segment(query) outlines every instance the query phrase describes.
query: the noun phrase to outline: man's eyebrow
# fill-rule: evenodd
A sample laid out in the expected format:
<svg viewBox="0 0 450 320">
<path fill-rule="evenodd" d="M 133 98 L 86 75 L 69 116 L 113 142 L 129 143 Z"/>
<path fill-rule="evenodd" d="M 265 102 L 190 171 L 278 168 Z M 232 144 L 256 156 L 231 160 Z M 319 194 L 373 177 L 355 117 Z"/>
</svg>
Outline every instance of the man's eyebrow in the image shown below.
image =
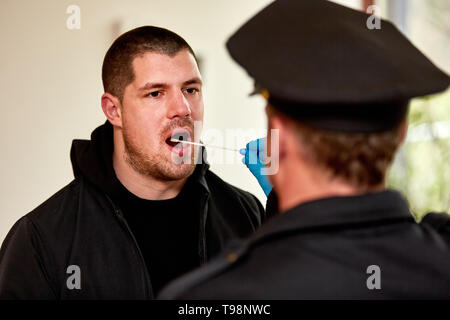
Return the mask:
<svg viewBox="0 0 450 320">
<path fill-rule="evenodd" d="M 145 85 L 138 89 L 139 91 L 155 89 L 156 88 L 165 88 L 169 87 L 169 85 L 165 83 L 146 83 Z"/>
<path fill-rule="evenodd" d="M 197 84 L 202 85 L 202 80 L 200 78 L 196 77 L 194 78 L 193 78 L 184 82 L 183 85 Z"/>
<path fill-rule="evenodd" d="M 157 88 L 165 88 L 169 87 L 169 84 L 165 83 L 146 83 L 145 85 L 138 89 L 140 91 L 149 90 Z M 193 78 L 184 82 L 183 81 L 183 85 L 197 84 L 202 85 L 202 81 L 200 78 L 196 77 L 194 78 Z"/>
</svg>

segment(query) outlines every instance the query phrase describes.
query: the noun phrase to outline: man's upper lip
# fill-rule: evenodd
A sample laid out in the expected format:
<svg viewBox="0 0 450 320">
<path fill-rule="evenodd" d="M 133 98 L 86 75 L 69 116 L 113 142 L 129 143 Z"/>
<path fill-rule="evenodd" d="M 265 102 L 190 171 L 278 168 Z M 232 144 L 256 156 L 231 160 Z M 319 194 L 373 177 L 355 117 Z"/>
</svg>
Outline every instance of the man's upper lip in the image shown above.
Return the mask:
<svg viewBox="0 0 450 320">
<path fill-rule="evenodd" d="M 176 134 L 182 133 L 180 134 L 187 133 L 188 135 L 188 140 L 191 141 L 192 139 L 192 134 L 190 128 L 175 128 L 167 135 L 166 140 L 169 139 Z"/>
</svg>

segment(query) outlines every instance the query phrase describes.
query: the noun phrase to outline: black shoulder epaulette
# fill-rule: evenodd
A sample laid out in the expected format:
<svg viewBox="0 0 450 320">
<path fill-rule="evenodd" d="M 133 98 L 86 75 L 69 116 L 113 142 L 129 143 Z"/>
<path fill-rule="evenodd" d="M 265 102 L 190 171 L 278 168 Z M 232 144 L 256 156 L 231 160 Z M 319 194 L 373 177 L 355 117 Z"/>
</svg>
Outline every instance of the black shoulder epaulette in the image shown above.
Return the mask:
<svg viewBox="0 0 450 320">
<path fill-rule="evenodd" d="M 427 225 L 431 227 L 443 235 L 449 240 L 450 240 L 450 215 L 446 213 L 444 213 L 430 212 L 425 215 L 420 222 L 421 225 Z"/>
</svg>

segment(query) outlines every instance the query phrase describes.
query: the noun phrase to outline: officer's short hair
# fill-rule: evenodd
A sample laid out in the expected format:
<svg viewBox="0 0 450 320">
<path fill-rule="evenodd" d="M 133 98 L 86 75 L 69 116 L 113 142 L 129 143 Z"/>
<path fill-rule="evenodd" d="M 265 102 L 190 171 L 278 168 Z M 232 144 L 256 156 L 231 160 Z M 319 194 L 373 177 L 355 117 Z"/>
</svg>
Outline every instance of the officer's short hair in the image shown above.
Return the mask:
<svg viewBox="0 0 450 320">
<path fill-rule="evenodd" d="M 107 92 L 117 97 L 122 101 L 125 87 L 134 80 L 134 74 L 132 64 L 134 58 L 148 52 L 161 53 L 172 57 L 182 50 L 187 50 L 195 57 L 193 50 L 185 40 L 174 32 L 162 28 L 151 26 L 144 26 L 129 31 L 123 34 L 115 40 L 105 55 L 102 68 L 102 77 L 104 92 Z"/>
<path fill-rule="evenodd" d="M 354 133 L 334 131 L 329 131 L 312 127 L 294 119 L 290 119 L 285 118 L 291 125 L 302 147 L 300 148 L 301 156 L 312 165 L 322 168 L 329 173 L 331 177 L 340 179 L 359 189 L 367 189 L 384 183 L 387 170 L 394 159 L 395 153 L 399 146 L 400 137 L 402 130 L 403 123 L 399 123 L 394 127 L 386 131 L 371 133 Z"/>
</svg>

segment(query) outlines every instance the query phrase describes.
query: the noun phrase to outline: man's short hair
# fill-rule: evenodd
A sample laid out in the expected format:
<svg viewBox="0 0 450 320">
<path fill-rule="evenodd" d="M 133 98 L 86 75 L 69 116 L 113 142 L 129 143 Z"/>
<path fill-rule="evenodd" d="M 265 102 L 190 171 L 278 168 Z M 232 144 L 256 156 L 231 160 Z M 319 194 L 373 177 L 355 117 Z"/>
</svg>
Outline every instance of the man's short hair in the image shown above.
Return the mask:
<svg viewBox="0 0 450 320">
<path fill-rule="evenodd" d="M 323 169 L 333 177 L 342 180 L 359 189 L 368 189 L 384 183 L 387 170 L 393 161 L 396 152 L 399 146 L 403 123 L 397 124 L 394 128 L 384 131 L 376 133 L 350 133 L 317 129 L 304 124 L 299 121 L 288 118 L 301 145 L 302 157 L 311 164 Z"/>
<path fill-rule="evenodd" d="M 148 52 L 164 54 L 172 57 L 182 50 L 187 50 L 196 58 L 192 49 L 189 45 L 183 38 L 171 31 L 162 28 L 151 26 L 143 26 L 129 31 L 123 34 L 115 40 L 105 55 L 102 68 L 102 78 L 104 91 L 117 97 L 122 101 L 124 92 L 127 85 L 134 81 L 134 73 L 132 63 L 135 58 Z"/>
</svg>

